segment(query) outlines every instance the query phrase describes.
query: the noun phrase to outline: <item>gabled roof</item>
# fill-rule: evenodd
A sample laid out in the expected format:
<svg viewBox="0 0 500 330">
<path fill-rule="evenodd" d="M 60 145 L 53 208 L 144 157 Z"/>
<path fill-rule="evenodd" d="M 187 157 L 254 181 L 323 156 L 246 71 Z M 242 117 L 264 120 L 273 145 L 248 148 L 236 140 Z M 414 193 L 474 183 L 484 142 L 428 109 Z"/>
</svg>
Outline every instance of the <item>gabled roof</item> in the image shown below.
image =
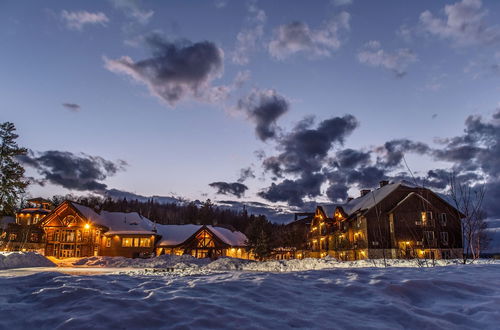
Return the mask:
<svg viewBox="0 0 500 330">
<path fill-rule="evenodd" d="M 226 243 L 232 246 L 244 246 L 246 241 L 247 241 L 247 237 L 242 233 L 238 231 L 232 231 L 226 228 L 220 227 L 216 227 L 209 225 L 210 226 L 206 226 L 209 230 L 219 237 L 222 240 Z"/>
<path fill-rule="evenodd" d="M 59 207 L 65 203 L 72 208 L 82 217 L 86 220 L 94 224 L 106 227 L 108 230 L 104 235 L 125 234 L 140 234 L 153 235 L 157 234 L 153 230 L 154 226 L 154 222 L 146 218 L 141 216 L 136 212 L 127 213 L 121 212 L 112 212 L 104 211 L 100 213 L 91 208 L 72 201 L 66 201 L 51 212 L 55 212 Z"/>
<path fill-rule="evenodd" d="M 388 213 L 391 213 L 400 206 L 410 199 L 410 198 L 415 197 L 419 198 L 426 203 L 430 205 L 432 205 L 432 203 L 425 198 L 419 194 L 415 192 L 410 192 L 409 194 L 396 204 L 396 206 L 391 209 Z"/>
<path fill-rule="evenodd" d="M 334 212 L 338 205 L 336 204 L 320 204 L 319 206 L 323 211 L 326 217 L 329 218 L 333 218 Z"/>
<path fill-rule="evenodd" d="M 369 210 L 370 209 L 379 203 L 384 199 L 390 194 L 398 188 L 402 186 L 412 188 L 416 188 L 416 186 L 406 181 L 401 181 L 397 182 L 391 183 L 384 186 L 371 191 L 363 196 L 357 198 L 352 200 L 341 206 L 344 212 L 349 216 L 359 211 Z"/>
<path fill-rule="evenodd" d="M 231 246 L 244 246 L 247 238 L 244 234 L 238 231 L 232 231 L 222 227 L 207 225 L 208 226 L 189 224 L 184 225 L 157 225 L 158 234 L 162 236 L 159 242 L 159 246 L 177 246 L 182 244 L 196 233 L 203 228 L 207 229 L 223 242 Z"/>
</svg>

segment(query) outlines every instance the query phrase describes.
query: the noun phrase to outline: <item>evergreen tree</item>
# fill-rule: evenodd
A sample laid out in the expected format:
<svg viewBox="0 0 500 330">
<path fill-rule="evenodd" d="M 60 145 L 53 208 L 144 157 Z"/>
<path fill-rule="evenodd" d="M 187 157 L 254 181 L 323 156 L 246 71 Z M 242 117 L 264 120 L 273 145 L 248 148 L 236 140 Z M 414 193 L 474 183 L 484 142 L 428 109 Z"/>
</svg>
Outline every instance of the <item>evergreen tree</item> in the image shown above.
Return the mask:
<svg viewBox="0 0 500 330">
<path fill-rule="evenodd" d="M 20 195 L 24 193 L 28 183 L 24 178 L 24 168 L 16 161 L 16 156 L 26 155 L 27 149 L 19 147 L 15 140 L 19 137 L 15 132 L 15 128 L 14 123 L 6 122 L 0 124 L 0 138 L 1 142 L 0 149 L 0 215 L 13 215 L 15 211 L 17 201 Z"/>
</svg>

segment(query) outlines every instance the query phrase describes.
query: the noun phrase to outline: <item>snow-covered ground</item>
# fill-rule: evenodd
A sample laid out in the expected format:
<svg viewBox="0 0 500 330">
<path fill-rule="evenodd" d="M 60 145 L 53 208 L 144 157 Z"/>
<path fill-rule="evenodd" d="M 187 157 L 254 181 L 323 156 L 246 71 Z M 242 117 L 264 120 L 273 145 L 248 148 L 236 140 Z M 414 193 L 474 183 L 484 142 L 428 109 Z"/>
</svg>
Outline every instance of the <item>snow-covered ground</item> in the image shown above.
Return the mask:
<svg viewBox="0 0 500 330">
<path fill-rule="evenodd" d="M 391 267 L 383 268 L 381 262 L 362 261 L 343 263 L 330 259 L 314 259 L 283 261 L 257 262 L 225 258 L 212 262 L 189 257 L 162 256 L 154 259 L 134 259 L 100 257 L 66 260 L 63 265 L 70 268 L 41 268 L 37 271 L 5 270 L 0 278 L 0 329 L 20 328 L 61 329 L 115 328 L 120 329 L 154 328 L 281 329 L 293 328 L 440 329 L 497 329 L 500 322 L 500 261 L 483 261 L 470 265 L 459 265 L 453 262 L 438 261 L 438 267 L 421 267 L 413 261 L 390 260 Z"/>
</svg>

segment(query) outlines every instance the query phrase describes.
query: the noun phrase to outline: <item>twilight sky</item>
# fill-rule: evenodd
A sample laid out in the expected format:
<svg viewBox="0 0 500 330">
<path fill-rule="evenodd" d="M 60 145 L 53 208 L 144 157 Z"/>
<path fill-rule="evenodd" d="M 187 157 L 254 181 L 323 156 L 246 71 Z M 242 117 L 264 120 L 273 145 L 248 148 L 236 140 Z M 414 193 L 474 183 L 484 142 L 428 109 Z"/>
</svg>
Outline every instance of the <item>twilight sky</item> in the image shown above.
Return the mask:
<svg viewBox="0 0 500 330">
<path fill-rule="evenodd" d="M 13 1 L 0 0 L 0 121 L 14 121 L 20 135 L 19 143 L 31 150 L 23 161 L 32 180 L 31 195 L 106 193 L 130 192 L 141 195 L 178 196 L 193 199 L 230 200 L 307 208 L 307 202 L 342 201 L 349 195 L 357 196 L 359 188 L 374 188 L 381 179 L 409 178 L 405 160 L 418 182 L 437 190 L 446 189 L 446 171 L 454 169 L 465 182 L 487 184 L 488 194 L 486 208 L 490 215 L 500 217 L 500 178 L 500 2 L 474 0 L 452 1 L 245 1 Z"/>
</svg>

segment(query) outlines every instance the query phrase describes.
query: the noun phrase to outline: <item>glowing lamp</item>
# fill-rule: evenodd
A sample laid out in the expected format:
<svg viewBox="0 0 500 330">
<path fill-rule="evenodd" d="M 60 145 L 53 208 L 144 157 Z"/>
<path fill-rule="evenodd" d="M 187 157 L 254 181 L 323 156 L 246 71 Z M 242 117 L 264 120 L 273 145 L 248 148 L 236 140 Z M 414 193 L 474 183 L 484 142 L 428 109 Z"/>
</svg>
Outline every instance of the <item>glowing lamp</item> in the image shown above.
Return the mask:
<svg viewBox="0 0 500 330">
<path fill-rule="evenodd" d="M 87 222 L 84 226 L 85 229 L 89 229 L 90 227 L 90 226 Z"/>
</svg>

